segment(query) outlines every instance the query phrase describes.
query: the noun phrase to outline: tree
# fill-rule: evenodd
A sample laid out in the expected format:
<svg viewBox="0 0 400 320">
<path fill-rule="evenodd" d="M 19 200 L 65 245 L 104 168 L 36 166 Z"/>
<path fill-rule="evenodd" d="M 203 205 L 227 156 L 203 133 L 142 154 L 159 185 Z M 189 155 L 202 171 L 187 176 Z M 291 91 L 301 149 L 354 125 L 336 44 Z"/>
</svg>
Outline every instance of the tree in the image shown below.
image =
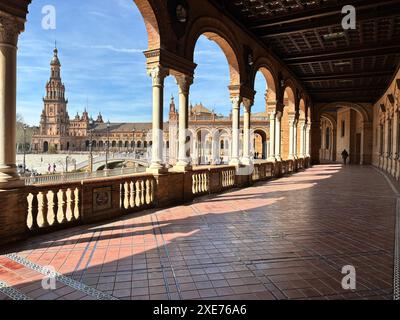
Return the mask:
<svg viewBox="0 0 400 320">
<path fill-rule="evenodd" d="M 24 128 L 26 125 L 26 150 L 28 151 L 31 143 L 32 137 L 34 133 L 34 127 L 27 126 L 21 114 L 17 114 L 16 129 L 16 135 L 17 151 L 19 152 L 23 152 L 24 136 Z"/>
</svg>

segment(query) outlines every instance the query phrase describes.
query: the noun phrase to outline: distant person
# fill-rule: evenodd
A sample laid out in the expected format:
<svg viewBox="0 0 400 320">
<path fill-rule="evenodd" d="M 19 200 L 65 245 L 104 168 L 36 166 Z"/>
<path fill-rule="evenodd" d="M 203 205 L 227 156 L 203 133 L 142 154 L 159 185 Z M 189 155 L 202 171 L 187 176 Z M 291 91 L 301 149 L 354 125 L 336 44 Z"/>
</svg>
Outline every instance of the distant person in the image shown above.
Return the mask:
<svg viewBox="0 0 400 320">
<path fill-rule="evenodd" d="M 53 163 L 53 174 L 57 173 L 56 172 L 56 165 L 57 164 Z"/>
<path fill-rule="evenodd" d="M 48 174 L 52 173 L 51 172 L 51 166 L 49 162 L 48 167 Z"/>
<path fill-rule="evenodd" d="M 349 156 L 349 154 L 346 149 L 344 151 L 343 149 L 342 155 L 341 153 L 344 165 L 347 165 L 347 160 Z"/>
</svg>

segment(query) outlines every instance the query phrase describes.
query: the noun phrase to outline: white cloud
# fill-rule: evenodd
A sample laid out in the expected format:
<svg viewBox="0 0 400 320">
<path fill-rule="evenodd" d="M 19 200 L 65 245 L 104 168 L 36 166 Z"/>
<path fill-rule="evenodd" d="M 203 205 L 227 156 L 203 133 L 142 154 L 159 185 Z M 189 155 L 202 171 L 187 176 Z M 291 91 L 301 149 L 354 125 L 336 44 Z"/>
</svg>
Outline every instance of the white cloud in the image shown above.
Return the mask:
<svg viewBox="0 0 400 320">
<path fill-rule="evenodd" d="M 127 48 L 118 48 L 112 45 L 93 45 L 89 47 L 93 49 L 107 50 L 120 53 L 142 53 L 144 50 L 145 49 Z"/>
<path fill-rule="evenodd" d="M 110 18 L 110 16 L 102 12 L 96 11 L 90 11 L 89 14 L 92 15 L 105 18 Z"/>
</svg>

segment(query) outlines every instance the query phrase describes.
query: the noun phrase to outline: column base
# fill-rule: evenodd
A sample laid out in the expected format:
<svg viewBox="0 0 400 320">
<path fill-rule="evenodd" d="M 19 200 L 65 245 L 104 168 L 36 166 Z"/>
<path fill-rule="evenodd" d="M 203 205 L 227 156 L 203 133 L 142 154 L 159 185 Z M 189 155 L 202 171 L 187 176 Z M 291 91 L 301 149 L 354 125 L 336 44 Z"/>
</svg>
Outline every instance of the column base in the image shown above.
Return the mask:
<svg viewBox="0 0 400 320">
<path fill-rule="evenodd" d="M 277 156 L 275 157 L 276 161 L 277 162 L 282 162 L 282 160 L 281 156 Z"/>
<path fill-rule="evenodd" d="M 148 168 L 146 169 L 146 173 L 155 174 L 164 174 L 168 173 L 168 169 L 164 166 L 160 164 L 153 164 Z"/>
<path fill-rule="evenodd" d="M 240 166 L 240 163 L 239 159 L 231 159 L 229 163 L 230 166 L 238 166 L 236 167 Z"/>
<path fill-rule="evenodd" d="M 21 187 L 25 185 L 23 180 L 18 174 L 15 166 L 1 166 L 0 171 L 0 189 L 12 189 Z"/>
<path fill-rule="evenodd" d="M 266 160 L 269 162 L 276 162 L 276 158 L 274 157 L 268 157 Z"/>
<path fill-rule="evenodd" d="M 173 166 L 171 170 L 175 172 L 184 172 L 191 171 L 193 169 L 191 165 L 187 163 L 178 163 L 174 166 Z"/>
<path fill-rule="evenodd" d="M 3 180 L 0 174 L 0 190 L 7 190 L 21 188 L 25 186 L 25 184 L 24 180 L 20 179 L 10 180 Z"/>
<path fill-rule="evenodd" d="M 240 162 L 241 165 L 248 166 L 254 163 L 253 162 L 250 158 L 245 157 L 247 158 L 242 158 Z"/>
</svg>

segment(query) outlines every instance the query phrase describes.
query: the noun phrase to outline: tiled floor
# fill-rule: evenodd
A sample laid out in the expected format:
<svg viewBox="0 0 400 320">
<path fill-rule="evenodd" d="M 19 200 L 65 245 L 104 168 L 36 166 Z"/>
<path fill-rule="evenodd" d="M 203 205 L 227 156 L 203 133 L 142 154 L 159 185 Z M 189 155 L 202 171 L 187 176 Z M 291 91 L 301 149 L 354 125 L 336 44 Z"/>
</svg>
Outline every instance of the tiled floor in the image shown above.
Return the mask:
<svg viewBox="0 0 400 320">
<path fill-rule="evenodd" d="M 0 259 L 0 280 L 15 289 L 24 297 L 36 299 L 99 299 L 104 293 L 119 299 L 374 299 L 392 299 L 395 210 L 395 195 L 383 176 L 370 167 L 342 167 L 338 165 L 322 165 L 292 176 L 224 194 L 197 199 L 195 203 L 163 210 L 141 212 L 115 222 L 75 228 L 35 238 L 3 249 Z M 41 283 L 43 274 L 32 266 L 51 266 L 68 278 L 57 278 L 56 290 L 43 290 Z M 342 289 L 342 268 L 345 264 L 356 267 L 357 287 L 353 292 Z M 3 292 L 0 288 L 0 299 L 11 299 Z M 16 252 L 18 257 L 12 256 L 6 255 Z M 75 284 L 86 284 L 81 288 Z"/>
</svg>

